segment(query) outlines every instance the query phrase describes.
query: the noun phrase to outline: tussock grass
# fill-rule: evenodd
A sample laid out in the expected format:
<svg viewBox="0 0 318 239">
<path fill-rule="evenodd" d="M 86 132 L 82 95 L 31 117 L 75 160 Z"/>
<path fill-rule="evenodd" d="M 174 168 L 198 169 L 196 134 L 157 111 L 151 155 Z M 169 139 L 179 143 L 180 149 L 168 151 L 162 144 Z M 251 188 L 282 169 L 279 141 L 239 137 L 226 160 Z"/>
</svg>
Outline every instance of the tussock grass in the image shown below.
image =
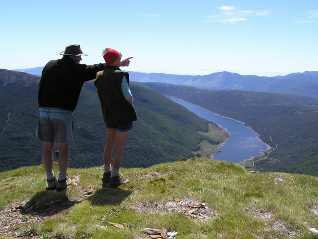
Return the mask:
<svg viewBox="0 0 318 239">
<path fill-rule="evenodd" d="M 318 181 L 316 177 L 293 174 L 281 173 L 250 173 L 240 166 L 236 164 L 213 160 L 193 158 L 189 160 L 172 163 L 161 164 L 148 168 L 134 168 L 122 170 L 123 175 L 131 181 L 117 189 L 101 189 L 102 168 L 73 169 L 69 171 L 70 177 L 80 175 L 80 182 L 78 186 L 71 185 L 68 191 L 68 199 L 81 197 L 81 193 L 87 188 L 94 190 L 91 195 L 75 203 L 70 207 L 44 219 L 42 223 L 36 226 L 36 231 L 45 238 L 132 238 L 143 235 L 141 231 L 146 227 L 171 229 L 178 232 L 178 238 L 315 238 L 309 232 L 307 227 L 318 227 L 318 218 L 311 211 L 318 203 Z M 28 167 L 6 172 L 0 174 L 0 207 L 4 208 L 12 202 L 28 200 L 44 189 L 45 185 L 42 168 L 38 167 Z M 134 210 L 133 206 L 143 202 L 158 203 L 184 199 L 189 198 L 206 203 L 208 207 L 215 211 L 217 215 L 205 222 L 187 217 L 180 213 L 170 213 L 166 212 L 158 213 L 145 212 L 141 213 Z M 270 219 L 262 219 L 259 215 L 263 211 L 271 215 Z M 112 223 L 122 224 L 124 228 L 116 228 Z"/>
</svg>

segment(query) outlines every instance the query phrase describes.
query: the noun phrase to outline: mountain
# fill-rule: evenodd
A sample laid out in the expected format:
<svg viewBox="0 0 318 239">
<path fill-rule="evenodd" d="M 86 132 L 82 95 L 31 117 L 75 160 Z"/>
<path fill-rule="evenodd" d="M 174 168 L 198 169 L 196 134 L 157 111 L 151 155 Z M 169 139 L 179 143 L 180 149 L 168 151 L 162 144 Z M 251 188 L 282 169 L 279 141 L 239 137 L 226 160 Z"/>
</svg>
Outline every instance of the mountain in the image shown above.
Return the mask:
<svg viewBox="0 0 318 239">
<path fill-rule="evenodd" d="M 34 67 L 32 68 L 16 69 L 14 70 L 17 71 L 22 72 L 37 76 L 41 76 L 43 68 L 44 67 Z"/>
<path fill-rule="evenodd" d="M 239 90 L 246 91 L 267 92 L 274 93 L 293 94 L 318 98 L 318 71 L 306 71 L 302 73 L 296 73 L 280 76 L 267 77 L 254 75 L 242 75 L 225 71 L 223 72 L 219 72 L 206 75 L 179 75 L 171 74 L 153 73 L 131 72 L 130 73 L 132 81 L 141 82 L 154 82 L 190 86 L 203 89 L 222 90 Z M 36 75 L 40 75 L 42 70 L 41 66 L 36 68 L 24 69 L 22 71 Z"/>
<path fill-rule="evenodd" d="M 149 83 L 148 85 L 153 89 L 162 94 L 178 97 L 206 108 L 212 111 L 244 122 L 250 126 L 259 133 L 262 139 L 274 149 L 266 159 L 255 161 L 255 167 L 259 170 L 285 171 L 303 173 L 314 175 L 318 175 L 318 135 L 314 132 L 318 132 L 318 100 L 313 98 L 299 96 L 268 93 L 237 91 L 215 91 L 199 89 L 191 87 L 170 85 L 157 83 Z"/>
<path fill-rule="evenodd" d="M 117 189 L 107 188 L 102 190 L 101 185 L 102 168 L 70 169 L 68 194 L 45 191 L 44 171 L 40 166 L 25 167 L 10 171 L 0 173 L 0 238 L 105 238 L 109 239 L 150 238 L 147 234 L 153 232 L 153 238 L 190 238 L 201 239 L 216 238 L 257 239 L 262 238 L 293 239 L 312 239 L 317 238 L 318 205 L 317 201 L 318 179 L 310 176 L 281 173 L 250 173 L 238 165 L 219 161 L 195 158 L 189 160 L 162 164 L 147 168 L 131 168 L 122 170 L 123 174 L 130 182 Z M 171 237 L 162 237 L 157 234 L 167 234 L 166 229 Z M 178 237 L 173 236 L 176 232 Z"/>
<path fill-rule="evenodd" d="M 297 73 L 282 76 L 267 77 L 252 75 L 241 75 L 236 73 L 226 72 L 221 72 L 200 76 L 176 75 L 156 74 L 132 73 L 132 79 L 136 81 L 147 82 L 155 82 L 190 86 L 203 89 L 222 90 L 239 90 L 248 91 L 265 92 L 276 93 L 293 94 L 318 98 L 318 71 Z"/>
<path fill-rule="evenodd" d="M 208 130 L 208 123 L 204 121 L 152 90 L 139 84 L 133 84 L 132 89 L 139 119 L 130 133 L 125 153 L 125 159 L 123 165 L 127 167 L 145 167 L 161 162 L 171 161 L 191 155 L 195 151 L 199 150 L 201 141 L 208 140 L 212 144 L 218 144 L 219 138 L 207 137 L 198 132 Z M 0 153 L 0 171 L 28 165 L 40 164 L 39 142 L 35 134 L 38 120 L 37 111 L 37 91 L 39 78 L 25 73 L 5 70 L 0 70 Z M 102 161 L 102 151 L 104 140 L 105 128 L 102 118 L 99 101 L 94 87 L 91 82 L 83 88 L 78 106 L 74 114 L 74 142 L 72 146 L 70 166 L 75 167 L 86 167 L 100 165 Z M 218 127 L 212 126 L 215 132 L 220 131 Z"/>
</svg>

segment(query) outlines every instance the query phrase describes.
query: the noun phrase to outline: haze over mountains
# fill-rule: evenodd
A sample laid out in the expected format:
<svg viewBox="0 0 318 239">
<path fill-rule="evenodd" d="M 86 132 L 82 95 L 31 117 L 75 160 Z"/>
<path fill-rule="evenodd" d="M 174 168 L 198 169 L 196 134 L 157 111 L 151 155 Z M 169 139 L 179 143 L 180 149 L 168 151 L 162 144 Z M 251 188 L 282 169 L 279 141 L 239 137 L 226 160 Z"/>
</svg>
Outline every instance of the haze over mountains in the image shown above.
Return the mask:
<svg viewBox="0 0 318 239">
<path fill-rule="evenodd" d="M 191 86 L 204 89 L 223 90 L 241 90 L 246 91 L 267 92 L 274 93 L 293 94 L 318 98 L 318 71 L 308 71 L 301 73 L 294 73 L 283 76 L 277 76 L 269 77 L 253 75 L 242 75 L 235 73 L 223 71 L 206 75 L 178 75 L 172 74 L 152 73 L 130 72 L 132 80 L 138 82 L 151 82 L 166 83 L 170 84 Z M 36 75 L 40 75 L 43 67 L 35 67 L 37 68 L 22 69 L 21 71 Z"/>
</svg>

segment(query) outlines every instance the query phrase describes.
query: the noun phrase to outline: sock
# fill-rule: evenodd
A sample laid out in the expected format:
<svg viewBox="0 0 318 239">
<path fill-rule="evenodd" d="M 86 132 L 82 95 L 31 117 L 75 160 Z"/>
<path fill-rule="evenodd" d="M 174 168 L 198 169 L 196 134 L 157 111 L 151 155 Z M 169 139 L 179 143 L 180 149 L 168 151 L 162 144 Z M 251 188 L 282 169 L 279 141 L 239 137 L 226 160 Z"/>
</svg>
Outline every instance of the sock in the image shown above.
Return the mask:
<svg viewBox="0 0 318 239">
<path fill-rule="evenodd" d="M 111 170 L 110 165 L 105 164 L 104 167 L 104 172 L 110 172 Z"/>
<path fill-rule="evenodd" d="M 60 181 L 65 180 L 67 175 L 66 176 L 66 172 L 60 172 L 59 175 L 58 180 Z"/>
<path fill-rule="evenodd" d="M 117 168 L 113 168 L 111 172 L 111 177 L 119 176 L 119 169 Z"/>
<path fill-rule="evenodd" d="M 54 178 L 54 174 L 52 170 L 50 171 L 48 171 L 46 172 L 47 180 L 50 180 Z"/>
</svg>

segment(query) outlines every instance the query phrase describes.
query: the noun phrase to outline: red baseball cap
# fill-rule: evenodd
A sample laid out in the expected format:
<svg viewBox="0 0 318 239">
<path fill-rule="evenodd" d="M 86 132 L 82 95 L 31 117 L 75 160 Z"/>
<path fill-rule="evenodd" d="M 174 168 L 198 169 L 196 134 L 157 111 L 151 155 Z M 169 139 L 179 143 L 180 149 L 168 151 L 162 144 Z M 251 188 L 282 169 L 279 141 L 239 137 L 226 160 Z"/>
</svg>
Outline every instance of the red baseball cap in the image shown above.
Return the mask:
<svg viewBox="0 0 318 239">
<path fill-rule="evenodd" d="M 110 64 L 112 63 L 119 58 L 122 57 L 122 54 L 118 51 L 114 49 L 110 48 L 106 48 L 103 52 L 103 57 L 106 63 L 110 63 Z"/>
</svg>

